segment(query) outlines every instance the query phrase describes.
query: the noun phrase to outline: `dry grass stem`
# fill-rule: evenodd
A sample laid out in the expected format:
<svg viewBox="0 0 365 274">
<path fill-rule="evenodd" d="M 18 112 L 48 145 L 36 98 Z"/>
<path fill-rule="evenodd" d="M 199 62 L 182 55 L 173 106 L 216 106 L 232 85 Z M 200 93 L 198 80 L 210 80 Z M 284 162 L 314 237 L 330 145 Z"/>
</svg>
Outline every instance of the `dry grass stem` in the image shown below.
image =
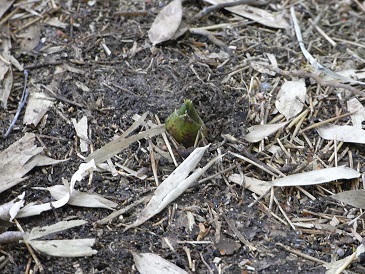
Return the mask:
<svg viewBox="0 0 365 274">
<path fill-rule="evenodd" d="M 169 141 L 165 132 L 163 132 L 162 135 L 163 139 L 168 150 L 173 161 L 175 166 L 177 167 L 178 165 L 175 157 L 173 152 Z M 156 114 L 155 116 L 155 120 L 156 119 L 158 125 L 161 125 L 161 123 L 159 118 Z"/>
<path fill-rule="evenodd" d="M 32 248 L 28 243 L 24 242 L 24 243 L 26 246 L 34 261 L 38 267 L 41 273 L 45 272 L 44 271 L 44 269 L 40 261 L 34 252 Z M 19 222 L 15 219 L 14 221 L 19 231 L 22 231 L 20 232 L 24 233 L 24 231 Z"/>
<path fill-rule="evenodd" d="M 271 171 L 264 167 L 249 159 L 241 155 L 231 152 L 228 153 L 236 157 L 253 165 L 261 169 L 267 173 L 275 177 L 278 177 L 278 175 L 277 175 Z"/>
<path fill-rule="evenodd" d="M 234 225 L 234 223 L 225 216 L 223 216 L 228 225 L 240 241 L 252 251 L 255 251 L 256 249 L 256 247 L 251 244 L 238 230 Z"/>
<path fill-rule="evenodd" d="M 273 195 L 275 203 L 276 203 L 276 205 L 279 209 L 282 214 L 288 223 L 292 228 L 293 230 L 297 230 L 296 229 L 294 225 L 289 218 L 286 213 L 281 206 L 279 202 L 275 196 L 276 195 Z"/>
<path fill-rule="evenodd" d="M 353 113 L 349 113 L 343 114 L 339 116 L 328 119 L 317 123 L 315 123 L 299 131 L 299 134 L 302 134 L 304 132 L 308 131 L 308 130 L 316 128 L 327 124 L 338 120 L 343 118 L 348 117 L 354 114 L 356 112 L 351 112 Z"/>
<path fill-rule="evenodd" d="M 313 22 L 313 20 L 309 19 L 309 21 L 320 34 L 334 47 L 338 44 L 330 38 L 317 24 L 318 23 Z"/>
<path fill-rule="evenodd" d="M 299 256 L 312 261 L 315 262 L 322 264 L 326 264 L 326 262 L 324 261 L 303 253 L 290 247 L 286 246 L 281 243 L 277 243 L 275 244 L 283 248 L 287 251 L 291 253 Z"/>
</svg>

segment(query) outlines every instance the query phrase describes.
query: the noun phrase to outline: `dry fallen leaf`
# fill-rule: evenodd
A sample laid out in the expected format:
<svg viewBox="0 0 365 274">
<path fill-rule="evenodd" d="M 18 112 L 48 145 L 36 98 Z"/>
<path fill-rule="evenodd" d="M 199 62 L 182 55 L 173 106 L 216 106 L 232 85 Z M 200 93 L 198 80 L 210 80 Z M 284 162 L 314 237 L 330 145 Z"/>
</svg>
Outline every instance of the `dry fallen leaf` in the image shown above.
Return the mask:
<svg viewBox="0 0 365 274">
<path fill-rule="evenodd" d="M 89 142 L 90 142 L 88 138 L 88 124 L 87 117 L 85 116 L 83 116 L 78 123 L 76 120 L 77 119 L 72 118 L 71 120 L 73 124 L 76 131 L 77 135 L 80 139 L 80 148 L 81 152 L 87 152 L 88 150 Z"/>
<path fill-rule="evenodd" d="M 2 28 L 0 35 L 0 54 L 4 60 L 0 60 L 0 100 L 3 104 L 3 108 L 6 109 L 7 107 L 7 101 L 12 87 L 13 79 L 13 75 L 11 66 L 10 62 L 11 56 L 10 54 L 11 44 L 9 28 L 6 26 Z"/>
<path fill-rule="evenodd" d="M 306 95 L 306 90 L 305 83 L 304 79 L 301 79 L 297 81 L 288 81 L 283 84 L 279 91 L 277 95 L 277 99 L 275 105 L 279 112 L 285 116 L 287 120 L 288 120 L 300 113 L 303 109 Z"/>
<path fill-rule="evenodd" d="M 31 51 L 36 47 L 39 45 L 41 36 L 41 28 L 39 23 L 34 23 L 17 35 L 17 37 L 19 41 L 20 46 L 19 53 L 27 53 Z M 32 19 L 24 19 L 24 25 Z"/>
<path fill-rule="evenodd" d="M 160 184 L 154 192 L 154 194 L 149 202 L 139 215 L 136 221 L 130 225 L 125 228 L 125 230 L 141 225 L 152 217 L 160 212 L 173 201 L 177 198 L 196 180 L 220 157 L 215 158 L 209 162 L 205 167 L 196 169 L 189 177 L 189 173 L 193 171 L 200 161 L 205 151 L 208 149 L 209 145 L 208 146 L 197 148 Z"/>
<path fill-rule="evenodd" d="M 90 172 L 96 169 L 95 162 L 92 160 L 87 163 L 84 163 L 80 165 L 78 170 L 72 175 L 70 186 L 67 180 L 62 181 L 65 183 L 65 187 L 67 191 L 64 196 L 59 198 L 58 200 L 42 204 L 30 203 L 23 207 L 18 213 L 16 217 L 19 218 L 27 217 L 41 214 L 42 212 L 54 209 L 55 208 L 59 208 L 63 206 L 68 203 L 72 194 L 74 190 L 74 187 L 77 181 L 80 181 Z"/>
<path fill-rule="evenodd" d="M 174 35 L 178 29 L 181 22 L 182 16 L 182 7 L 181 0 L 174 0 L 164 7 L 159 13 L 155 19 L 148 33 L 149 38 L 153 45 L 154 46 L 160 43 L 171 39 Z"/>
<path fill-rule="evenodd" d="M 11 201 L 0 205 L 0 220 L 3 221 L 8 222 L 12 222 L 13 220 L 16 216 L 19 210 L 23 205 L 24 204 L 24 200 L 25 192 L 23 192 L 23 193 Z M 2 226 L 1 224 L 0 227 Z"/>
<path fill-rule="evenodd" d="M 88 193 L 79 191 L 74 189 L 69 200 L 67 204 L 81 207 L 102 208 L 113 210 L 118 204 L 115 203 L 95 193 Z M 68 191 L 65 185 L 56 185 L 46 188 L 38 188 L 36 189 L 48 190 L 51 194 L 54 199 L 58 200 L 67 195 Z"/>
<path fill-rule="evenodd" d="M 156 254 L 150 253 L 142 253 L 130 252 L 132 253 L 137 270 L 142 274 L 187 274 L 189 273 L 174 264 L 170 262 Z"/>
<path fill-rule="evenodd" d="M 139 133 L 126 138 L 124 134 L 116 139 L 110 142 L 101 148 L 95 151 L 88 156 L 85 160 L 88 161 L 94 159 L 97 165 L 103 162 L 117 154 L 121 152 L 125 148 L 131 144 L 141 139 L 155 136 L 161 134 L 165 131 L 165 126 L 166 125 L 162 124 Z"/>
<path fill-rule="evenodd" d="M 243 138 L 247 141 L 253 143 L 258 142 L 265 138 L 274 133 L 286 125 L 289 122 L 281 122 L 283 123 L 274 124 L 256 125 L 249 128 L 248 127 L 249 133 Z"/>
<path fill-rule="evenodd" d="M 331 199 L 332 198 L 338 201 L 343 202 L 352 206 L 359 208 L 365 209 L 365 190 L 359 189 L 355 190 L 352 190 L 341 192 L 337 194 L 331 195 Z"/>
<path fill-rule="evenodd" d="M 232 182 L 245 187 L 246 188 L 260 196 L 263 195 L 269 191 L 271 187 L 272 186 L 270 182 L 264 181 L 254 178 L 243 175 L 242 178 L 240 174 L 233 174 L 229 176 L 229 180 Z"/>
<path fill-rule="evenodd" d="M 365 130 L 352 126 L 327 125 L 320 127 L 317 128 L 317 131 L 322 138 L 326 140 L 333 140 L 346 142 L 353 143 L 357 143 L 364 144 L 365 142 Z"/>
<path fill-rule="evenodd" d="M 338 166 L 340 167 L 335 167 L 317 170 L 290 175 L 282 178 L 278 178 L 270 183 L 274 186 L 299 186 L 319 184 L 341 179 L 349 179 L 358 178 L 361 174 L 354 169 L 342 166 Z"/>
<path fill-rule="evenodd" d="M 43 147 L 38 147 L 35 144 L 35 134 L 30 133 L 26 133 L 21 139 L 16 142 L 0 153 L 0 193 L 8 189 L 22 181 L 26 179 L 25 175 L 36 166 L 52 165 L 65 161 L 63 160 L 55 160 L 44 155 L 42 155 L 43 151 Z"/>
<path fill-rule="evenodd" d="M 95 239 L 83 239 L 61 240 L 34 240 L 36 239 L 77 226 L 79 226 L 87 223 L 86 221 L 80 220 L 73 220 L 71 221 L 61 221 L 53 225 L 41 227 L 36 227 L 32 229 L 30 233 L 24 236 L 24 241 L 29 244 L 38 251 L 48 255 L 62 257 L 79 257 L 95 255 L 98 252 L 90 247 L 95 243 Z"/>
<path fill-rule="evenodd" d="M 284 11 L 280 13 L 270 12 L 266 10 L 261 9 L 247 5 L 239 5 L 237 6 L 224 8 L 227 10 L 238 15 L 243 17 L 248 18 L 258 23 L 269 27 L 276 28 L 284 28 L 286 29 L 290 27 L 289 23 L 284 19 L 284 15 L 285 15 Z M 204 0 L 204 1 L 214 5 L 216 4 L 232 2 L 232 0 Z"/>
<path fill-rule="evenodd" d="M 28 101 L 23 121 L 24 124 L 37 126 L 43 117 L 47 112 L 49 108 L 53 106 L 55 100 L 44 93 L 42 92 L 33 92 L 30 90 L 29 100 Z"/>
<path fill-rule="evenodd" d="M 352 113 L 355 113 L 351 115 L 351 117 L 352 125 L 357 128 L 362 129 L 362 123 L 365 119 L 365 110 L 364 106 L 360 103 L 358 99 L 354 98 L 353 98 L 347 101 L 347 110 Z"/>
<path fill-rule="evenodd" d="M 15 1 L 16 0 L 0 0 L 0 20 L 4 14 L 12 5 Z"/>
</svg>

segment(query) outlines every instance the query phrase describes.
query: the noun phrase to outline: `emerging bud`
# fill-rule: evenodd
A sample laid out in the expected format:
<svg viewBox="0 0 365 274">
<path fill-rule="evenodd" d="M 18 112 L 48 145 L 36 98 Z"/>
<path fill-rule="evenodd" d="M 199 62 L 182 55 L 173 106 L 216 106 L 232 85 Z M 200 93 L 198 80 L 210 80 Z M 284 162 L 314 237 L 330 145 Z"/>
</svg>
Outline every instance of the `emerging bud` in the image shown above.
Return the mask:
<svg viewBox="0 0 365 274">
<path fill-rule="evenodd" d="M 194 145 L 199 133 L 198 142 L 202 136 L 206 136 L 207 130 L 202 120 L 199 116 L 196 110 L 193 105 L 191 100 L 186 99 L 183 105 L 179 109 L 174 111 L 166 120 L 165 125 L 166 131 L 170 133 L 175 140 L 180 144 L 184 145 L 186 148 L 190 147 Z"/>
</svg>

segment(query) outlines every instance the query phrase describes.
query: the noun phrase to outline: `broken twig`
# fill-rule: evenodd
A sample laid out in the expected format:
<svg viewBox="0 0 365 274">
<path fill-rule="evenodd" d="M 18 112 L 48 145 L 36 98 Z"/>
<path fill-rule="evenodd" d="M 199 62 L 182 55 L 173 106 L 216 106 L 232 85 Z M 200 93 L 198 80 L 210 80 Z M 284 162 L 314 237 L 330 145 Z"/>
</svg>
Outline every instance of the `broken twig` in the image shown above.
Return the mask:
<svg viewBox="0 0 365 274">
<path fill-rule="evenodd" d="M 24 87 L 17 111 L 12 122 L 9 127 L 7 131 L 4 135 L 3 138 L 5 138 L 9 135 L 17 120 L 19 116 L 21 111 L 25 105 L 29 94 L 29 92 L 27 88 L 28 76 L 28 71 L 26 70 L 24 70 L 24 77 L 25 75 L 24 83 Z"/>
</svg>

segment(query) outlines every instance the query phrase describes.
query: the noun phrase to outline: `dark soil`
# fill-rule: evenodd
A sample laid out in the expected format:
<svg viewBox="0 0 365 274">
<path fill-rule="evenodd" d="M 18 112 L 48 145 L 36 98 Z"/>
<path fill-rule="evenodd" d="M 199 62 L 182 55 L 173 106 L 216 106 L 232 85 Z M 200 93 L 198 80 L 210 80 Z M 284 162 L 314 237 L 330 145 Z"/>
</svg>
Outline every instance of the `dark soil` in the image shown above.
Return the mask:
<svg viewBox="0 0 365 274">
<path fill-rule="evenodd" d="M 186 33 L 176 41 L 166 42 L 152 49 L 147 33 L 156 15 L 168 1 L 98 1 L 92 8 L 84 1 L 75 1 L 70 10 L 63 6 L 59 13 L 68 22 L 73 19 L 74 27 L 61 30 L 42 23 L 42 35 L 47 41 L 28 54 L 17 55 L 18 60 L 28 68 L 31 85 L 53 85 L 58 96 L 65 98 L 77 105 L 58 99 L 54 107 L 47 113 L 46 122 L 36 128 L 24 127 L 20 120 L 8 138 L 0 141 L 0 151 L 4 149 L 28 132 L 38 133 L 48 155 L 55 159 L 70 159 L 54 166 L 33 169 L 26 181 L 0 195 L 0 201 L 5 202 L 26 191 L 26 201 L 48 202 L 48 195 L 31 187 L 62 184 L 61 178 L 69 179 L 83 161 L 78 155 L 77 137 L 70 118 L 88 117 L 93 148 L 100 148 L 129 127 L 133 122 L 132 116 L 149 111 L 151 120 L 156 114 L 162 122 L 187 99 L 191 99 L 209 130 L 207 139 L 211 146 L 202 161 L 203 165 L 218 154 L 230 151 L 241 154 L 246 150 L 256 157 L 266 157 L 250 148 L 243 138 L 247 127 L 261 122 L 251 114 L 260 110 L 260 104 L 249 99 L 259 95 L 265 97 L 265 104 L 270 108 L 270 99 L 259 83 L 285 82 L 283 77 L 259 73 L 251 68 L 247 60 L 259 60 L 267 52 L 275 55 L 281 68 L 299 68 L 305 61 L 292 31 L 273 29 L 249 21 L 238 28 L 217 29 L 217 37 L 237 49 L 219 48 L 203 37 Z M 137 273 L 130 251 L 155 253 L 191 273 L 325 273 L 325 268 L 320 264 L 290 253 L 276 243 L 282 244 L 329 263 L 341 247 L 345 252 L 343 257 L 352 253 L 355 242 L 351 237 L 324 230 L 322 235 L 295 231 L 277 220 L 262 206 L 270 203 L 266 199 L 252 207 L 247 206 L 255 200 L 250 191 L 227 180 L 229 174 L 242 172 L 262 180 L 273 179 L 259 169 L 228 154 L 203 176 L 207 177 L 234 165 L 233 169 L 191 188 L 166 209 L 139 227 L 123 232 L 125 225 L 134 221 L 141 205 L 107 225 L 98 226 L 94 223 L 110 214 L 108 209 L 91 209 L 67 206 L 19 221 L 26 232 L 37 226 L 49 225 L 71 217 L 87 220 L 89 224 L 57 234 L 56 239 L 79 238 L 96 238 L 97 255 L 80 258 L 56 258 L 37 253 L 46 273 Z M 155 188 L 147 140 L 141 140 L 123 151 L 115 161 L 125 164 L 133 170 L 147 168 L 148 180 L 143 180 L 122 176 L 114 177 L 108 172 L 95 172 L 92 181 L 84 180 L 75 187 L 81 191 L 98 193 L 119 204 L 118 209 L 127 206 Z M 296 189 L 276 189 L 276 195 L 284 206 L 291 196 L 291 205 L 287 206 L 289 217 L 304 216 L 303 208 L 318 213 L 328 209 L 326 197 L 302 203 Z M 28 262 L 34 269 L 34 264 L 25 246 L 17 242 L 0 246 L 11 258 L 0 273 L 24 273 Z M 1 115 L 1 128 L 7 128 L 18 105 L 23 79 L 22 72 L 15 72 L 14 80 L 16 84 L 9 99 L 7 111 Z M 196 22 L 194 26 L 206 26 L 227 22 L 233 15 L 226 11 L 218 11 Z M 175 243 L 173 252 L 164 241 L 195 241 L 199 233 L 198 223 L 211 230 L 203 240 L 213 242 L 209 244 Z M 175 166 L 162 156 L 156 164 L 160 182 L 174 170 Z M 183 1 L 185 20 L 200 11 L 205 5 L 200 1 Z M 204 59 L 196 53 L 219 53 L 226 52 L 230 56 L 225 65 L 220 59 Z M 115 15 L 118 10 L 141 10 L 145 8 L 148 14 L 130 17 Z M 258 250 L 252 251 L 238 239 L 228 221 Z M 303 17 L 310 17 L 317 12 L 308 0 L 300 11 Z M 46 54 L 40 50 L 50 44 L 64 47 L 64 51 L 53 54 Z M 56 75 L 56 66 L 66 64 L 83 71 L 79 73 L 65 71 Z M 196 271 L 189 269 L 187 257 L 183 247 L 189 247 Z M 194 215 L 196 224 L 190 232 L 187 224 L 187 210 Z M 364 267 L 359 263 L 354 263 L 350 269 L 355 273 L 363 273 Z M 224 139 L 225 133 L 234 136 L 240 143 Z M 228 74 L 240 68 L 245 68 L 224 82 Z M 100 43 L 105 43 L 113 54 L 107 55 Z M 86 92 L 76 85 L 78 81 L 91 90 Z M 334 111 L 333 104 L 329 108 L 328 119 Z M 180 164 L 184 159 L 176 152 Z M 314 195 L 313 187 L 306 189 Z M 214 242 L 218 235 L 221 242 Z M 360 157 L 357 162 L 364 166 Z M 316 38 L 314 33 L 308 41 Z M 279 215 L 279 209 L 272 209 Z M 155 144 L 160 140 L 153 138 Z"/>
</svg>

